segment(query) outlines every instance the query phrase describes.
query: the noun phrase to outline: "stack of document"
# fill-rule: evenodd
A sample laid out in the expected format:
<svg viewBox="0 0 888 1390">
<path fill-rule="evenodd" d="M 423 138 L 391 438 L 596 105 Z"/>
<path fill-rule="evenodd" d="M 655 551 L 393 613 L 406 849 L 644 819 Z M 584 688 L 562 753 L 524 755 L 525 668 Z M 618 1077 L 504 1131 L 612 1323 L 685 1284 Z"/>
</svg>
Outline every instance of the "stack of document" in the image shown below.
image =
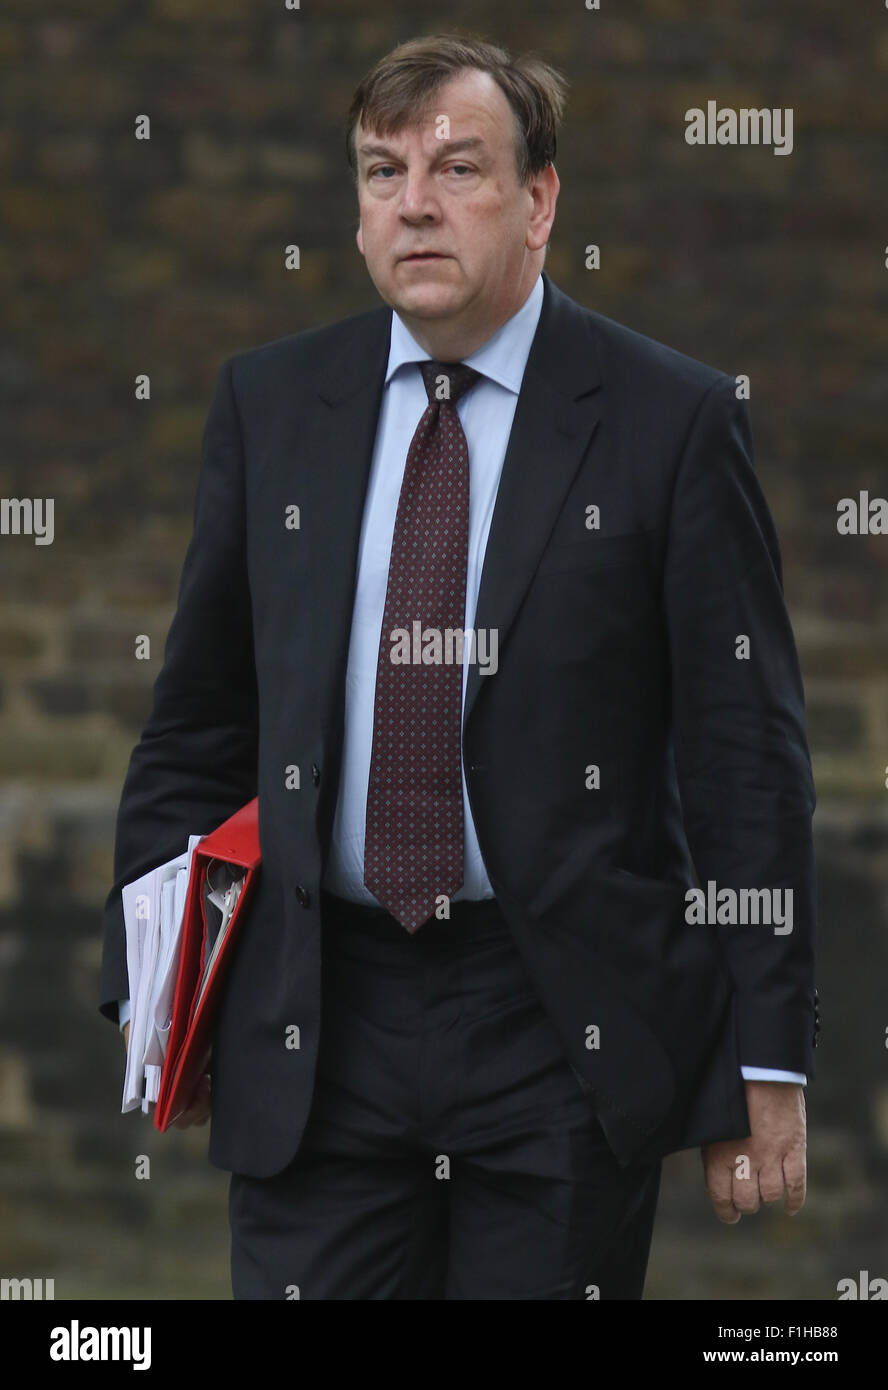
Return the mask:
<svg viewBox="0 0 888 1390">
<path fill-rule="evenodd" d="M 164 1131 L 187 1107 L 202 1073 L 209 1068 L 213 1027 L 226 976 L 262 862 L 258 826 L 258 797 L 254 797 L 208 835 L 190 835 L 184 852 L 123 887 L 122 894 L 131 1011 L 122 1104 L 122 1112 L 155 1105 L 154 1125 Z"/>
<path fill-rule="evenodd" d="M 123 1113 L 141 1107 L 147 1114 L 150 1104 L 156 1101 L 171 1021 L 187 888 L 194 848 L 203 837 L 191 834 L 185 853 L 151 870 L 122 889 L 131 1013 L 122 1104 Z"/>
</svg>

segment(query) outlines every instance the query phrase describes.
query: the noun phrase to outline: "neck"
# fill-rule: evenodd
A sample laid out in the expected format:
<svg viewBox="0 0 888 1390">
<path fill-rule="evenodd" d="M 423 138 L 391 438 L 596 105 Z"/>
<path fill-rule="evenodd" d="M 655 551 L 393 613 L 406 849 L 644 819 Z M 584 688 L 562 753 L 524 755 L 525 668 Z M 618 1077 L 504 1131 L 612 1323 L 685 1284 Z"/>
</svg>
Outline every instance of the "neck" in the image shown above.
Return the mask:
<svg viewBox="0 0 888 1390">
<path fill-rule="evenodd" d="M 526 271 L 507 307 L 497 315 L 477 321 L 433 321 L 400 315 L 416 342 L 437 361 L 452 362 L 463 361 L 492 338 L 506 322 L 516 314 L 526 301 L 542 269 L 534 265 Z"/>
</svg>

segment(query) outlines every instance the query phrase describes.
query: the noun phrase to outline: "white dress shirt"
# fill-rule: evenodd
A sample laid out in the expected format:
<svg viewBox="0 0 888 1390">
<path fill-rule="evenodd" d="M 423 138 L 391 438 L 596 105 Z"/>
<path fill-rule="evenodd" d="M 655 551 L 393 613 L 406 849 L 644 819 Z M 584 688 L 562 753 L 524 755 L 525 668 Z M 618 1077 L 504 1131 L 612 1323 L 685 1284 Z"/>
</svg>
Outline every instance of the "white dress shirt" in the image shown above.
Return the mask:
<svg viewBox="0 0 888 1390">
<path fill-rule="evenodd" d="M 330 850 L 323 881 L 324 889 L 353 902 L 379 906 L 363 882 L 366 807 L 371 757 L 377 664 L 396 514 L 409 446 L 429 401 L 418 362 L 432 359 L 393 311 L 387 369 L 363 515 L 346 676 L 344 738 L 341 774 Z M 462 360 L 482 376 L 455 404 L 467 440 L 469 460 L 469 514 L 465 630 L 473 627 L 483 562 L 502 469 L 524 372 L 543 303 L 543 281 L 540 275 L 523 304 L 482 347 Z M 474 827 L 463 768 L 464 881 L 451 900 L 493 898 Z M 802 1073 L 742 1067 L 743 1078 L 807 1082 Z M 467 644 L 463 673 L 463 702 L 466 691 L 470 650 Z"/>
</svg>

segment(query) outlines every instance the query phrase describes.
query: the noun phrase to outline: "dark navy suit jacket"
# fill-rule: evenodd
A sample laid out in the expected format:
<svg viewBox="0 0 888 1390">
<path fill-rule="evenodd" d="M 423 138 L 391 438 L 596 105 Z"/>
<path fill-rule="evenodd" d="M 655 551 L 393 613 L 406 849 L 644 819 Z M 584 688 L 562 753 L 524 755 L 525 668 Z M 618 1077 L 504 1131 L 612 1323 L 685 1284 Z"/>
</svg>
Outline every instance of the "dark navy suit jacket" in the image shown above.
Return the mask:
<svg viewBox="0 0 888 1390">
<path fill-rule="evenodd" d="M 813 787 L 798 659 L 784 601 L 778 539 L 753 466 L 748 412 L 728 376 L 576 304 L 543 272 L 544 300 L 518 400 L 486 551 L 475 625 L 499 630 L 498 671 L 485 677 L 472 665 L 465 702 L 464 762 L 473 816 L 490 882 L 573 1066 L 621 1164 L 749 1132 L 740 1063 L 815 1073 Z M 106 905 L 101 1009 L 110 1019 L 128 992 L 120 895 L 121 884 L 182 851 L 189 833 L 206 833 L 257 794 L 263 871 L 224 994 L 214 1038 L 210 1160 L 222 1168 L 262 1177 L 281 1171 L 297 1151 L 311 1103 L 321 1011 L 320 890 L 333 822 L 343 737 L 344 680 L 362 512 L 387 362 L 391 309 L 382 307 L 231 356 L 221 368 L 205 431 L 191 540 L 150 717 L 131 759 L 119 809 L 113 886 Z M 792 888 L 793 931 L 781 935 L 761 925 L 691 925 L 685 920 L 686 888 L 713 880 L 719 888 Z M 300 790 L 286 790 L 286 768 L 300 767 Z M 299 1050 L 283 1045 L 292 1024 L 299 1026 Z M 299 529 L 285 526 L 286 509 L 299 506 Z M 599 789 L 586 786 L 590 765 L 599 768 Z M 588 508 L 598 507 L 599 528 L 587 528 Z M 745 635 L 750 658 L 736 656 Z"/>
</svg>

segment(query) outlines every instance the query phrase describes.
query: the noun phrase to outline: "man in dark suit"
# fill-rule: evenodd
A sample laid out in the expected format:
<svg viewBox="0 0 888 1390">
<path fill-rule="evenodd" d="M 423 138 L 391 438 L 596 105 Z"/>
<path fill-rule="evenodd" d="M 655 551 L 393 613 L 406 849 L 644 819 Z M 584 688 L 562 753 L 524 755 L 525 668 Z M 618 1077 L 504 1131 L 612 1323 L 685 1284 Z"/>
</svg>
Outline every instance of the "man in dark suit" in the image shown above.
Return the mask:
<svg viewBox="0 0 888 1390">
<path fill-rule="evenodd" d="M 753 468 L 749 420 L 732 378 L 577 305 L 542 270 L 559 187 L 553 159 L 565 84 L 552 69 L 473 40 L 438 35 L 396 48 L 358 88 L 348 122 L 360 212 L 358 246 L 386 307 L 235 355 L 222 366 L 205 434 L 193 529 L 151 717 L 131 758 L 120 809 L 102 981 L 102 1012 L 116 1019 L 127 998 L 120 887 L 258 795 L 262 872 L 217 1016 L 211 1072 L 180 1123 L 211 1121 L 210 1161 L 230 1172 L 233 1292 L 244 1298 L 640 1298 L 664 1154 L 699 1144 L 715 1213 L 729 1223 L 777 1199 L 796 1212 L 805 1197 L 805 1082 L 815 1069 L 813 804 L 800 669 L 785 607 L 777 536 Z"/>
</svg>

